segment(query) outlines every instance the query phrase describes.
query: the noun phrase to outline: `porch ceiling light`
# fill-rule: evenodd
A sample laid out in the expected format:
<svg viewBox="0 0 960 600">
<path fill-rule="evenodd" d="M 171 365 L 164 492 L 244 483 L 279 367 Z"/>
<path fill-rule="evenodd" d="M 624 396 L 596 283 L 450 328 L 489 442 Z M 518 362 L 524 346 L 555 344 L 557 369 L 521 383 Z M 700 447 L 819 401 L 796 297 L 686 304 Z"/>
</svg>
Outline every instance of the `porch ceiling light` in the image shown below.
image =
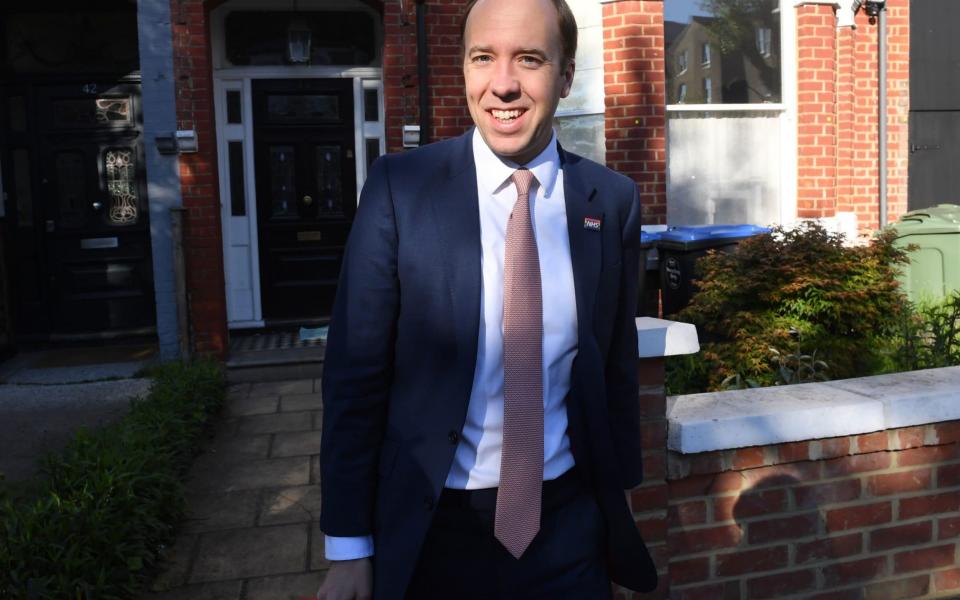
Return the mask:
<svg viewBox="0 0 960 600">
<path fill-rule="evenodd" d="M 301 64 L 309 63 L 311 54 L 311 42 L 312 32 L 307 22 L 301 17 L 296 16 L 292 18 L 287 27 L 287 58 L 290 63 Z"/>
</svg>

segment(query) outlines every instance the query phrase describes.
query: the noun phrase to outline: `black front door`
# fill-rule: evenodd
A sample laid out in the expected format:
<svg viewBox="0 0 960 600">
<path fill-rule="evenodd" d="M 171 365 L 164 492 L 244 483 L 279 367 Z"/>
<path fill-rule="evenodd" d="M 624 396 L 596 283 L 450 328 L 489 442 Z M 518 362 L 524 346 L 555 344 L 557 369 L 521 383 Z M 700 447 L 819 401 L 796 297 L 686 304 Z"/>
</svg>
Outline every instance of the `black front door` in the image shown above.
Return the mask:
<svg viewBox="0 0 960 600">
<path fill-rule="evenodd" d="M 350 79 L 319 80 L 260 80 L 253 83 L 253 92 L 261 296 L 264 319 L 269 321 L 312 320 L 329 316 L 331 309 L 346 239 L 356 208 L 356 184 L 354 150 L 353 84 Z"/>
<path fill-rule="evenodd" d="M 155 324 L 155 315 L 144 165 L 139 83 L 92 82 L 72 84 L 13 84 L 3 93 L 7 113 L 4 173 L 14 240 L 13 275 L 17 309 L 16 330 L 22 337 L 54 337 L 61 334 L 145 333 Z"/>
<path fill-rule="evenodd" d="M 960 203 L 960 171 L 957 167 L 960 162 L 960 39 L 956 34 L 956 25 L 960 20 L 960 4 L 954 0 L 924 0 L 910 3 L 910 84 L 908 209 L 915 210 L 943 203 Z"/>
</svg>

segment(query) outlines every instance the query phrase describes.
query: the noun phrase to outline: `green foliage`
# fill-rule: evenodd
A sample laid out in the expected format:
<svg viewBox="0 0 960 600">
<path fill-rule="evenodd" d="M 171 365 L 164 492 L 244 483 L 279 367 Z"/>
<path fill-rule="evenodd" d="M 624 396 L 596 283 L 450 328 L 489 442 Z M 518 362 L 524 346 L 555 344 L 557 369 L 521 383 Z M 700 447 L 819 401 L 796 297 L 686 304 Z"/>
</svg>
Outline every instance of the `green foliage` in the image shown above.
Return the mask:
<svg viewBox="0 0 960 600">
<path fill-rule="evenodd" d="M 119 422 L 96 431 L 80 430 L 61 455 L 49 454 L 42 461 L 43 478 L 34 483 L 37 492 L 29 501 L 0 494 L 0 598 L 7 600 L 107 600 L 133 598 L 143 582 L 147 568 L 155 562 L 159 549 L 170 540 L 183 512 L 182 486 L 179 478 L 193 456 L 209 416 L 219 409 L 226 391 L 222 369 L 214 363 L 168 363 L 152 371 L 153 383 L 146 399 L 133 399 L 129 414 Z"/>
<path fill-rule="evenodd" d="M 675 362 L 668 365 L 668 388 L 671 393 L 720 389 L 731 376 L 762 385 L 821 379 L 829 363 L 831 376 L 841 378 L 871 374 L 880 370 L 885 360 L 883 340 L 891 338 L 901 327 L 905 299 L 896 281 L 897 267 L 906 261 L 905 252 L 893 246 L 894 231 L 882 232 L 866 246 L 845 247 L 841 235 L 830 233 L 817 223 L 805 223 L 791 230 L 776 226 L 770 234 L 743 240 L 735 253 L 710 253 L 698 261 L 699 289 L 688 306 L 674 318 L 697 325 L 702 347 L 697 366 Z M 788 355 L 779 351 L 771 357 L 770 349 L 795 348 L 794 338 L 803 339 L 804 347 L 817 349 L 816 355 L 796 351 Z"/>
<path fill-rule="evenodd" d="M 955 292 L 939 302 L 927 302 L 916 305 L 902 315 L 899 333 L 893 356 L 894 366 L 897 370 L 912 370 L 960 365 L 960 292 Z"/>
<path fill-rule="evenodd" d="M 797 335 L 797 345 L 795 351 L 791 353 L 784 353 L 773 347 L 769 348 L 771 362 L 773 363 L 777 385 L 786 385 L 824 381 L 830 380 L 828 376 L 829 366 L 823 361 L 816 358 L 817 350 L 809 354 L 802 353 L 798 332 L 794 331 L 790 332 Z"/>
</svg>

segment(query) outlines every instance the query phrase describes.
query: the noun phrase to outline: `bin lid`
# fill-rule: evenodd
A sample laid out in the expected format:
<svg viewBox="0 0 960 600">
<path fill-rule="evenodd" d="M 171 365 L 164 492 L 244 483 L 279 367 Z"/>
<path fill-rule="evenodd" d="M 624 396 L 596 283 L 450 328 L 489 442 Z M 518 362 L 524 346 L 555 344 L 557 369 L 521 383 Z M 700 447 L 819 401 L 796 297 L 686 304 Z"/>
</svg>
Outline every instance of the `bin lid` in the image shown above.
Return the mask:
<svg viewBox="0 0 960 600">
<path fill-rule="evenodd" d="M 960 205 L 952 204 L 941 204 L 936 206 L 912 211 L 904 214 L 894 226 L 899 238 L 909 235 L 955 233 L 960 233 Z"/>
<path fill-rule="evenodd" d="M 744 224 L 742 225 L 720 225 L 682 226 L 672 227 L 667 231 L 660 234 L 660 240 L 674 242 L 686 243 L 710 240 L 730 240 L 746 238 L 765 233 L 769 233 L 770 228 Z"/>
<path fill-rule="evenodd" d="M 640 236 L 640 242 L 641 248 L 647 248 L 651 246 L 655 243 L 660 239 L 661 233 L 659 232 L 650 232 L 642 230 Z"/>
</svg>

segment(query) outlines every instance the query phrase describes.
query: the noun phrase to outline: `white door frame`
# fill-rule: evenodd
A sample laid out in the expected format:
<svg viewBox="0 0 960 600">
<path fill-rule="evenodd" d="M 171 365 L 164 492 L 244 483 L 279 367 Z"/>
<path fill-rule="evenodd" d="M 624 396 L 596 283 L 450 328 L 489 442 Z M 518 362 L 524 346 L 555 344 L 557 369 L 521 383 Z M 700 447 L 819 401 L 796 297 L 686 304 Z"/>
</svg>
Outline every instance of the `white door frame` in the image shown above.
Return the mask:
<svg viewBox="0 0 960 600">
<path fill-rule="evenodd" d="M 213 59 L 213 84 L 220 201 L 228 327 L 232 329 L 265 327 L 261 301 L 253 124 L 252 81 L 259 79 L 316 79 L 345 78 L 353 80 L 356 181 L 357 199 L 366 176 L 367 164 L 366 140 L 379 139 L 379 154 L 385 153 L 385 133 L 383 99 L 382 67 L 316 66 L 229 66 L 224 58 L 224 20 L 229 11 L 235 9 L 252 9 L 285 10 L 274 2 L 258 0 L 234 0 L 211 11 L 211 43 Z M 242 142 L 245 215 L 233 216 L 229 153 L 229 142 Z M 331 2 L 306 0 L 299 3 L 300 10 L 349 8 L 373 11 L 365 5 L 347 0 Z M 227 122 L 227 94 L 232 91 L 239 92 L 242 106 L 241 123 L 231 124 Z M 377 90 L 378 114 L 376 120 L 366 120 L 364 113 L 365 90 Z M 375 43 L 381 48 L 383 35 L 381 30 Z"/>
</svg>

